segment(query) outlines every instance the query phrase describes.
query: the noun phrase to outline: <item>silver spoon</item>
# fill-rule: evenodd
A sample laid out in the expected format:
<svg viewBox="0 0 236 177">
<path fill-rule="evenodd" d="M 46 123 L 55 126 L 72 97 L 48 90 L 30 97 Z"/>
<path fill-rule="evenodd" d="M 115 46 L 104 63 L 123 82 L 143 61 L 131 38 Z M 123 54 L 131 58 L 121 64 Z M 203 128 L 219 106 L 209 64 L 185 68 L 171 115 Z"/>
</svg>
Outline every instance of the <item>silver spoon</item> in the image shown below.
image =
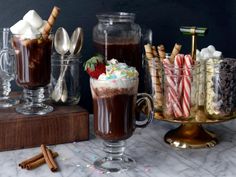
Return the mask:
<svg viewBox="0 0 236 177">
<path fill-rule="evenodd" d="M 70 56 L 67 58 L 70 59 L 70 57 L 75 55 L 79 53 L 81 50 L 83 43 L 83 32 L 82 28 L 78 27 L 79 28 L 76 28 L 72 34 L 71 38 L 70 49 Z M 66 84 L 64 84 L 64 85 L 61 98 L 62 102 L 66 102 L 67 98 L 68 98 L 68 94 L 66 86 Z M 68 59 L 67 64 L 63 71 L 60 75 L 59 78 L 63 79 L 67 70 L 69 64 L 69 60 Z"/>
<path fill-rule="evenodd" d="M 69 48 L 71 55 L 75 55 L 79 53 L 82 47 L 83 43 L 83 29 L 81 27 L 77 27 L 74 31 L 71 37 L 71 39 L 70 50 Z"/>
<path fill-rule="evenodd" d="M 66 30 L 62 27 L 58 28 L 55 34 L 54 41 L 55 50 L 60 54 L 63 59 L 64 57 L 64 55 L 69 51 L 70 47 L 70 39 Z"/>
<path fill-rule="evenodd" d="M 63 27 L 59 27 L 61 28 L 58 28 L 55 34 L 54 41 L 54 45 L 55 49 L 61 56 L 62 61 L 63 63 L 64 55 L 69 51 L 70 45 L 70 40 L 68 34 L 64 28 Z M 56 84 L 52 93 L 52 99 L 56 101 L 57 103 L 60 99 L 63 91 L 62 89 L 62 85 L 63 79 L 60 78 L 60 77 L 60 75 Z M 63 68 L 61 68 L 60 74 L 61 75 L 62 71 L 63 73 Z"/>
</svg>

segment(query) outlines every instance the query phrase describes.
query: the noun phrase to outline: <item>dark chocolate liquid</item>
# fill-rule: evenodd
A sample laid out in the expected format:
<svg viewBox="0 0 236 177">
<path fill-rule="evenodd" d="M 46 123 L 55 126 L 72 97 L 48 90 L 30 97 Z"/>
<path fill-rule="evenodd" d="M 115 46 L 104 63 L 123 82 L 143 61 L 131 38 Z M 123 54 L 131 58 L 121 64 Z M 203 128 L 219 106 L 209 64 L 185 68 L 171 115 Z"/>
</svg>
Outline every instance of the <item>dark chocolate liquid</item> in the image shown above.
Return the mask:
<svg viewBox="0 0 236 177">
<path fill-rule="evenodd" d="M 96 135 L 97 135 L 106 140 L 123 140 L 129 138 L 132 134 L 135 128 L 135 109 L 136 95 L 120 94 L 122 95 L 115 95 L 110 97 L 100 98 L 93 98 L 94 118 L 94 126 Z"/>
<path fill-rule="evenodd" d="M 42 87 L 47 85 L 50 81 L 51 65 L 51 51 L 52 41 L 49 39 L 43 39 L 23 40 L 18 39 L 20 38 L 15 37 L 13 41 L 13 46 L 15 50 L 16 56 L 17 78 L 16 80 L 18 85 L 24 88 L 33 89 L 37 89 L 38 87 Z"/>
<path fill-rule="evenodd" d="M 108 60 L 109 60 L 113 58 L 117 59 L 119 62 L 123 62 L 130 66 L 135 66 L 139 73 L 141 72 L 142 62 L 141 55 L 140 44 L 139 43 L 135 44 L 131 43 L 112 44 L 107 44 L 107 45 L 100 43 L 94 42 L 97 52 L 103 55 Z"/>
</svg>

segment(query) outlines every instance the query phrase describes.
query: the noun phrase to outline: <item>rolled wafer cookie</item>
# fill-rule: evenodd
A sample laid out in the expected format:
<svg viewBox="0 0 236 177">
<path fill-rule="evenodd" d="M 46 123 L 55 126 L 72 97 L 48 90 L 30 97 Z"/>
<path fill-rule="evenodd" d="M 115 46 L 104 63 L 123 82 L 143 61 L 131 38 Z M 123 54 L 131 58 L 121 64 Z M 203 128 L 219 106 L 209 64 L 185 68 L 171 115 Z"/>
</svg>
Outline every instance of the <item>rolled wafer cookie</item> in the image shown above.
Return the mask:
<svg viewBox="0 0 236 177">
<path fill-rule="evenodd" d="M 152 46 L 152 52 L 154 57 L 158 57 L 158 54 L 155 46 Z"/>
<path fill-rule="evenodd" d="M 155 56 L 153 56 L 153 52 L 151 44 L 146 44 L 145 46 L 144 44 L 145 54 L 147 59 L 151 59 Z"/>
<path fill-rule="evenodd" d="M 153 59 L 148 61 L 148 65 L 149 71 L 151 77 L 153 93 L 154 103 L 156 109 L 161 108 L 162 106 L 162 92 L 161 79 L 159 73 L 160 68 L 159 66 L 159 62 L 157 58 L 153 58 Z"/>
<path fill-rule="evenodd" d="M 159 56 L 161 61 L 162 61 L 166 58 L 166 54 L 164 45 L 160 44 L 162 45 L 160 45 L 157 47 Z"/>
<path fill-rule="evenodd" d="M 175 59 L 175 55 L 176 57 L 177 53 L 178 55 L 181 49 L 182 45 L 176 43 L 172 51 L 170 58 L 170 62 L 173 64 Z"/>
<path fill-rule="evenodd" d="M 42 34 L 46 36 L 48 36 L 51 30 L 54 23 L 55 23 L 56 19 L 60 12 L 60 8 L 59 8 L 55 6 L 54 7 L 47 21 L 47 22 L 44 27 L 43 32 Z"/>
</svg>

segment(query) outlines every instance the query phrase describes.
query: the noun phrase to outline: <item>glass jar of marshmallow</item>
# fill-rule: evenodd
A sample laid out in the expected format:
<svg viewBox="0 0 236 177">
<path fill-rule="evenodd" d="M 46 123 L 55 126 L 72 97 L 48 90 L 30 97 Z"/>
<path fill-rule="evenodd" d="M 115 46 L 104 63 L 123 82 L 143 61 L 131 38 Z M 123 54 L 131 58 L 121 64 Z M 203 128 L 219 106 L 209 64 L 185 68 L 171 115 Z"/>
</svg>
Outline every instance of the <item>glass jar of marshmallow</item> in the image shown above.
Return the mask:
<svg viewBox="0 0 236 177">
<path fill-rule="evenodd" d="M 195 97 L 195 102 L 198 107 L 204 107 L 209 119 L 222 119 L 226 116 L 230 115 L 235 111 L 236 103 L 234 99 L 236 96 L 236 75 L 235 77 L 236 69 L 236 59 L 230 58 L 223 58 L 222 52 L 216 51 L 214 46 L 211 45 L 206 48 L 204 48 L 200 51 L 197 51 L 197 61 L 195 79 L 196 81 L 193 86 L 195 89 L 193 96 Z"/>
</svg>

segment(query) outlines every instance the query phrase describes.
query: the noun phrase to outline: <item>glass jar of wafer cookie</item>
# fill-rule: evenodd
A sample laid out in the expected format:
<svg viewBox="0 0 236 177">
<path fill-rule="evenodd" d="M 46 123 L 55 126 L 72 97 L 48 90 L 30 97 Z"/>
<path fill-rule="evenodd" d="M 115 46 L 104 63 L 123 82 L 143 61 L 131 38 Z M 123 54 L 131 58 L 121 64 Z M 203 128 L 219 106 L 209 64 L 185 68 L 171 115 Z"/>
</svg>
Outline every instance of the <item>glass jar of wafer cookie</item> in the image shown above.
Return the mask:
<svg viewBox="0 0 236 177">
<path fill-rule="evenodd" d="M 145 67 L 145 81 L 144 79 L 145 85 L 145 91 L 153 96 L 153 100 L 155 112 L 160 112 L 162 111 L 163 99 L 162 77 L 162 67 L 160 59 L 157 53 L 156 47 L 149 44 L 148 43 L 145 47 L 146 56 L 144 61 Z"/>
<path fill-rule="evenodd" d="M 159 116 L 158 112 L 159 113 L 163 111 L 164 93 L 163 78 L 164 80 L 163 73 L 164 75 L 163 64 L 163 60 L 166 58 L 170 60 L 174 60 L 173 59 L 179 52 L 181 48 L 181 44 L 175 44 L 175 45 L 171 54 L 165 52 L 165 48 L 164 45 L 154 46 L 150 44 L 147 44 L 144 46 L 145 50 L 145 78 L 145 87 L 146 85 L 145 91 L 150 94 L 152 94 L 156 116 Z"/>
</svg>

